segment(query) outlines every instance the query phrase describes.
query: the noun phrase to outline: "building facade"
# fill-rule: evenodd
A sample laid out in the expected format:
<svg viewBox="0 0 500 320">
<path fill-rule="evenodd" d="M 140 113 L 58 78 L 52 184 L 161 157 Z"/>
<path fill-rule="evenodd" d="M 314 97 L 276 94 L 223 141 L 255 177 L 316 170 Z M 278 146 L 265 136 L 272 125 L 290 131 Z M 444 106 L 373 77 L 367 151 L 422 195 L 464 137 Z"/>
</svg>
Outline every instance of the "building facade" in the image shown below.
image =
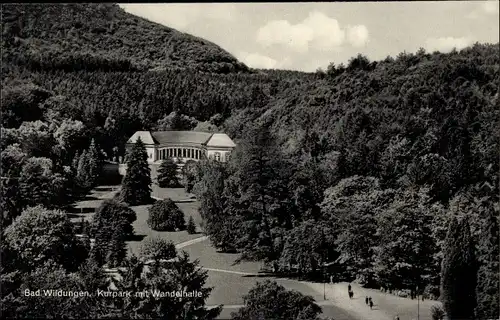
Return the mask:
<svg viewBox="0 0 500 320">
<path fill-rule="evenodd" d="M 177 163 L 182 164 L 190 160 L 198 161 L 204 159 L 212 159 L 222 162 L 226 162 L 230 160 L 231 153 L 236 146 L 229 136 L 223 133 L 213 133 L 190 131 L 138 131 L 128 140 L 126 146 L 127 154 L 140 137 L 145 146 L 148 157 L 148 163 L 153 164 L 159 164 L 163 159 L 170 158 Z"/>
</svg>

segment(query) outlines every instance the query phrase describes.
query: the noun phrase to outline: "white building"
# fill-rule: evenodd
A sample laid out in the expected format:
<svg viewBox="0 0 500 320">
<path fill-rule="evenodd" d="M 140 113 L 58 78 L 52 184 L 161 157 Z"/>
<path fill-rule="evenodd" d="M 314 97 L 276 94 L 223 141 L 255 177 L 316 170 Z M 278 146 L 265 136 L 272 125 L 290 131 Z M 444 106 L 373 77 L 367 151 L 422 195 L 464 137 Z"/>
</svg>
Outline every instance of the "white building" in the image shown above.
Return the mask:
<svg viewBox="0 0 500 320">
<path fill-rule="evenodd" d="M 224 162 L 229 161 L 232 150 L 236 147 L 235 143 L 225 133 L 213 133 L 190 131 L 158 131 L 154 132 L 146 131 L 137 131 L 126 143 L 127 154 L 139 137 L 145 145 L 148 156 L 148 163 L 153 164 L 159 163 L 164 159 L 171 158 L 176 162 L 184 163 L 189 160 L 213 159 L 217 161 Z"/>
</svg>

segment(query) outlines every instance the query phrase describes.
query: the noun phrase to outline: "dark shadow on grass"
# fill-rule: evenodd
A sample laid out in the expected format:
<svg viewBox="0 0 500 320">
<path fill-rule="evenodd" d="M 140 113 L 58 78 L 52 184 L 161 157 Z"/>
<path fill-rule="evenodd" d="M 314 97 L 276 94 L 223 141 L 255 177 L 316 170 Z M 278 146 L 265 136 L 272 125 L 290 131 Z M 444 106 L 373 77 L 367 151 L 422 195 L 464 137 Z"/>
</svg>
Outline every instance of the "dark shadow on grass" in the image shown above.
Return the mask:
<svg viewBox="0 0 500 320">
<path fill-rule="evenodd" d="M 67 213 L 72 214 L 86 214 L 95 212 L 96 209 L 91 207 L 76 208 L 72 207 L 67 209 Z"/>
<path fill-rule="evenodd" d="M 84 197 L 80 200 L 86 201 L 97 200 L 101 200 L 101 199 L 94 196 L 88 195 Z"/>
<path fill-rule="evenodd" d="M 278 275 L 270 273 L 261 273 L 263 274 L 251 275 L 244 275 L 241 277 L 246 278 L 279 278 Z"/>
<path fill-rule="evenodd" d="M 81 218 L 84 216 L 77 214 L 71 213 L 67 213 L 67 217 L 70 219 L 77 218 Z"/>
<path fill-rule="evenodd" d="M 99 186 L 94 189 L 97 191 L 113 191 L 114 189 L 115 188 L 104 186 Z"/>
<path fill-rule="evenodd" d="M 128 237 L 127 241 L 140 242 L 146 237 L 146 235 L 142 235 L 143 234 L 139 235 L 133 235 Z"/>
<path fill-rule="evenodd" d="M 196 202 L 196 199 L 185 199 L 181 200 L 175 200 L 174 203 L 189 203 Z"/>
</svg>

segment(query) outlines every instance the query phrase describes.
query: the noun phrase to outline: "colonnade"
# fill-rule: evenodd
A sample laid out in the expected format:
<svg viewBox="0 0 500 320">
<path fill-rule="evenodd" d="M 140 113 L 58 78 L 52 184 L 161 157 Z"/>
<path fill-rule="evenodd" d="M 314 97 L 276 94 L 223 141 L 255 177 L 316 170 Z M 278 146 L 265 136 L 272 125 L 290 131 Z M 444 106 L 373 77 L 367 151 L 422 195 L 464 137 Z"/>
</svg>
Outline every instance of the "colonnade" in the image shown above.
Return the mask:
<svg viewBox="0 0 500 320">
<path fill-rule="evenodd" d="M 168 158 L 183 158 L 200 160 L 206 156 L 206 151 L 201 149 L 196 148 L 176 147 L 172 147 L 170 148 L 163 148 L 156 151 L 156 160 L 162 160 Z"/>
</svg>

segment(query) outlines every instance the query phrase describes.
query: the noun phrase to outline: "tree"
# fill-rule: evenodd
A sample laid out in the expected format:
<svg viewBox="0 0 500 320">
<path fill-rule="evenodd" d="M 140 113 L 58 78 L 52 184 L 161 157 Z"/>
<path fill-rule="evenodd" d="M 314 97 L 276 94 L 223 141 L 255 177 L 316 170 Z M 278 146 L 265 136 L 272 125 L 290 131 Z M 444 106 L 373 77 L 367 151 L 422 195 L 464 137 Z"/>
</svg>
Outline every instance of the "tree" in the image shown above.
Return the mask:
<svg viewBox="0 0 500 320">
<path fill-rule="evenodd" d="M 391 204 L 377 216 L 377 233 L 379 237 L 379 243 L 376 249 L 375 263 L 374 267 L 376 272 L 379 284 L 384 287 L 392 289 L 410 289 L 412 298 L 417 294 L 417 288 L 423 289 L 427 284 L 433 284 L 431 280 L 435 274 L 439 272 L 435 263 L 434 256 L 438 248 L 432 234 L 431 227 L 435 213 L 426 190 L 410 191 L 399 192 Z"/>
<path fill-rule="evenodd" d="M 137 205 L 146 204 L 151 202 L 151 182 L 150 169 L 147 160 L 147 154 L 142 140 L 139 138 L 133 147 L 129 156 L 126 174 L 124 178 L 120 196 L 123 201 L 131 205 Z"/>
<path fill-rule="evenodd" d="M 205 286 L 207 275 L 207 271 L 200 269 L 198 260 L 190 261 L 186 252 L 177 255 L 173 261 L 166 263 L 160 268 L 148 268 L 134 256 L 125 262 L 125 271 L 119 271 L 122 280 L 115 283 L 119 291 L 148 292 L 152 294 L 139 298 L 132 296 L 114 300 L 120 318 L 135 318 L 139 317 L 171 319 L 175 320 L 188 319 L 215 319 L 220 314 L 222 306 L 209 309 L 204 305 L 212 289 Z M 181 296 L 172 297 L 164 293 L 182 292 Z M 193 293 L 198 293 L 195 297 Z"/>
<path fill-rule="evenodd" d="M 320 270 L 323 263 L 334 260 L 336 256 L 334 249 L 334 243 L 335 239 L 334 235 L 331 231 L 331 228 L 326 221 L 319 221 L 309 220 L 302 223 L 285 233 L 284 239 L 284 243 L 279 262 L 281 267 L 285 269 L 291 266 L 295 266 L 300 273 L 313 275 Z"/>
<path fill-rule="evenodd" d="M 182 174 L 183 184 L 185 189 L 188 193 L 192 192 L 194 185 L 196 182 L 199 171 L 198 163 L 192 160 L 188 160 L 185 164 L 182 169 Z"/>
<path fill-rule="evenodd" d="M 499 270 L 499 229 L 498 212 L 499 208 L 494 208 L 491 199 L 483 199 L 482 204 L 487 217 L 483 217 L 481 235 L 479 240 L 478 253 L 478 259 L 480 263 L 478 274 L 478 280 L 476 290 L 477 304 L 475 315 L 477 319 L 494 319 L 499 318 L 499 303 L 500 299 L 499 288 L 500 284 L 498 268 Z"/>
<path fill-rule="evenodd" d="M 52 155 L 53 146 L 55 145 L 55 140 L 53 136 L 52 129 L 47 123 L 40 121 L 33 122 L 25 122 L 17 129 L 17 133 L 19 138 L 19 142 L 23 150 L 29 155 L 35 157 L 51 157 Z"/>
<path fill-rule="evenodd" d="M 149 215 L 147 221 L 148 226 L 152 229 L 158 231 L 173 231 L 177 229 L 183 230 L 185 227 L 185 221 L 184 214 L 178 207 L 171 199 L 165 199 L 157 201 L 148 209 Z"/>
<path fill-rule="evenodd" d="M 34 206 L 38 204 L 46 206 L 51 206 L 51 199 L 54 195 L 50 193 L 52 179 L 52 161 L 47 158 L 29 158 L 22 167 L 19 179 L 19 185 L 23 200 L 23 207 Z"/>
<path fill-rule="evenodd" d="M 195 193 L 200 202 L 199 212 L 203 221 L 203 228 L 205 233 L 209 236 L 211 241 L 216 248 L 225 250 L 235 245 L 235 238 L 222 236 L 221 233 L 227 235 L 227 228 L 228 224 L 223 225 L 225 220 L 227 224 L 232 220 L 227 213 L 227 207 L 225 204 L 225 182 L 228 182 L 228 176 L 226 168 L 222 164 L 212 160 L 199 162 L 198 166 L 199 170 L 199 176 L 193 188 L 193 193 Z M 234 234 L 235 230 L 233 227 L 232 231 Z"/>
<path fill-rule="evenodd" d="M 94 234 L 106 226 L 110 226 L 114 229 L 119 229 L 123 233 L 125 237 L 129 237 L 133 236 L 134 232 L 132 224 L 137 218 L 136 212 L 126 205 L 126 204 L 118 202 L 114 200 L 105 200 L 97 209 L 92 221 L 92 233 Z"/>
<path fill-rule="evenodd" d="M 92 186 L 92 178 L 90 174 L 90 166 L 88 152 L 87 150 L 83 150 L 79 158 L 78 163 L 76 178 L 77 181 L 82 193 L 85 193 L 89 191 L 89 190 Z"/>
<path fill-rule="evenodd" d="M 72 224 L 65 213 L 57 210 L 48 210 L 40 206 L 26 208 L 5 231 L 5 241 L 13 251 L 14 249 L 18 254 L 20 262 L 19 269 L 33 270 L 47 262 L 51 261 L 62 266 L 69 271 L 76 270 L 81 263 L 87 256 L 87 252 L 82 242 L 77 239 Z"/>
<path fill-rule="evenodd" d="M 136 213 L 125 204 L 111 200 L 105 200 L 97 210 L 92 221 L 92 229 L 91 233 L 95 239 L 94 246 L 92 250 L 92 254 L 95 260 L 101 265 L 105 263 L 112 265 L 117 265 L 122 261 L 126 254 L 125 242 L 127 238 L 131 237 L 135 233 L 131 224 L 136 220 Z"/>
<path fill-rule="evenodd" d="M 387 205 L 391 198 L 391 191 L 381 191 L 380 183 L 378 179 L 372 177 L 354 176 L 342 180 L 336 185 L 325 190 L 325 199 L 321 205 L 323 218 L 336 227 L 332 232 L 336 238 L 335 243 L 339 256 L 338 262 L 345 267 L 352 277 L 358 277 L 366 285 L 372 285 L 375 279 L 373 270 L 374 256 L 374 249 L 378 244 L 376 215 Z"/>
<path fill-rule="evenodd" d="M 162 161 L 158 170 L 158 174 L 157 178 L 159 187 L 164 188 L 174 188 L 179 186 L 179 180 L 177 176 L 177 171 L 178 167 L 171 158 L 167 158 Z"/>
<path fill-rule="evenodd" d="M 475 253 L 475 249 L 467 217 L 460 219 L 454 216 L 450 223 L 445 242 L 445 248 L 441 273 L 441 298 L 444 309 L 449 319 L 474 319 L 474 309 L 476 306 L 476 298 L 475 293 L 477 281 L 477 263 Z"/>
<path fill-rule="evenodd" d="M 76 274 L 69 274 L 62 268 L 55 266 L 42 264 L 40 267 L 23 277 L 23 282 L 19 289 L 20 294 L 15 301 L 12 301 L 17 315 L 21 314 L 30 318 L 87 318 L 91 317 L 93 308 L 89 308 L 88 299 L 91 298 L 84 296 L 66 296 L 70 293 L 78 292 L 82 290 L 81 281 Z M 43 292 L 54 290 L 53 295 L 28 296 L 24 294 L 25 290 L 39 290 Z M 63 296 L 57 296 L 57 290 L 62 290 Z"/>
<path fill-rule="evenodd" d="M 192 216 L 190 216 L 188 220 L 188 223 L 186 228 L 188 233 L 191 234 L 196 234 L 196 225 Z"/>
<path fill-rule="evenodd" d="M 157 130 L 161 131 L 170 130 L 190 130 L 194 128 L 198 124 L 197 120 L 193 118 L 180 113 L 173 110 L 171 113 L 158 121 Z"/>
<path fill-rule="evenodd" d="M 143 243 L 140 248 L 140 257 L 143 262 L 148 262 L 146 261 L 152 260 L 157 263 L 161 260 L 168 260 L 174 258 L 177 254 L 175 246 L 173 242 L 160 238 L 156 237 L 154 238 L 147 238 Z"/>
<path fill-rule="evenodd" d="M 72 160 L 68 157 L 74 156 L 79 146 L 83 144 L 86 138 L 85 131 L 85 127 L 81 121 L 68 119 L 63 119 L 54 132 L 53 135 L 57 143 L 57 147 L 64 153 L 60 156 L 66 161 Z"/>
<path fill-rule="evenodd" d="M 282 286 L 268 280 L 264 282 L 258 282 L 243 298 L 245 306 L 239 309 L 238 312 L 233 312 L 231 316 L 233 320 L 255 319 L 296 320 L 303 319 L 317 320 L 322 311 L 321 307 L 317 305 L 311 296 L 305 296 L 299 292 L 294 290 L 287 290 Z"/>
<path fill-rule="evenodd" d="M 231 207 L 237 210 L 233 213 L 242 218 L 239 232 L 242 236 L 238 241 L 238 245 L 242 250 L 242 259 L 249 260 L 263 260 L 269 262 L 279 259 L 280 253 L 274 245 L 273 229 L 283 227 L 287 228 L 291 227 L 291 217 L 289 213 L 291 205 L 288 187 L 290 172 L 286 172 L 289 166 L 284 159 L 276 141 L 272 137 L 268 124 L 256 126 L 249 129 L 245 137 L 238 146 L 235 158 L 234 168 L 239 168 L 234 172 L 235 183 L 238 187 L 238 192 L 227 194 L 234 203 Z"/>
<path fill-rule="evenodd" d="M 1 205 L 0 210 L 2 211 L 1 222 L 1 230 L 12 222 L 12 220 L 20 214 L 23 206 L 22 201 L 22 195 L 19 186 L 19 180 L 15 177 L 19 177 L 24 163 L 27 157 L 27 154 L 23 152 L 18 144 L 11 145 L 8 145 L 1 153 L 1 164 L 2 172 L 0 201 Z"/>
<path fill-rule="evenodd" d="M 99 171 L 101 170 L 100 159 L 99 153 L 96 147 L 94 139 L 92 139 L 87 153 L 88 161 L 88 172 L 91 184 L 91 186 L 95 186 L 97 183 L 101 172 Z"/>
</svg>

